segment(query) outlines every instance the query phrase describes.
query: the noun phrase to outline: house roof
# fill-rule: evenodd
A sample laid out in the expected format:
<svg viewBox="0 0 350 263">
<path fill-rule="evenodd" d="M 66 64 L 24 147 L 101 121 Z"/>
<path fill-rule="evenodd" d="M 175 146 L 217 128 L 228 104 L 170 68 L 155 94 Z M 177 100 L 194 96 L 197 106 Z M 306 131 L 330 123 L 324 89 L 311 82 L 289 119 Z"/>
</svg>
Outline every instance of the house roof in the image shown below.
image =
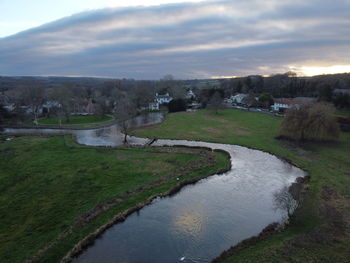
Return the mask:
<svg viewBox="0 0 350 263">
<path fill-rule="evenodd" d="M 297 98 L 293 98 L 293 100 L 307 102 L 316 102 L 317 100 L 317 98 L 313 97 L 295 97 Z"/>
<path fill-rule="evenodd" d="M 297 100 L 299 101 L 292 99 L 275 99 L 275 103 L 285 104 L 289 105 L 293 105 L 297 104 L 304 103 L 304 102 Z"/>
<path fill-rule="evenodd" d="M 231 97 L 233 99 L 242 99 L 248 96 L 247 94 L 238 94 Z"/>
<path fill-rule="evenodd" d="M 172 98 L 170 96 L 166 95 L 158 95 L 157 98 Z"/>
<path fill-rule="evenodd" d="M 294 98 L 280 98 L 274 99 L 274 102 L 277 103 L 290 105 L 303 104 L 310 102 L 316 102 L 317 100 L 317 98 L 311 97 L 298 97 Z"/>
</svg>

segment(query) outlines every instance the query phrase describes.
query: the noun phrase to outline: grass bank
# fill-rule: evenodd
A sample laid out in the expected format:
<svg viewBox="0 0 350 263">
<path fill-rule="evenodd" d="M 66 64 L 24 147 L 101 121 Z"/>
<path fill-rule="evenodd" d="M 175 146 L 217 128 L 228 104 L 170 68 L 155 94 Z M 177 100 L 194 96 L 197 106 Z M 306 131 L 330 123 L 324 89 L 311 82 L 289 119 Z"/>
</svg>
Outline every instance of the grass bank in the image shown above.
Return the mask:
<svg viewBox="0 0 350 263">
<path fill-rule="evenodd" d="M 350 118 L 350 110 L 348 109 L 343 109 L 341 110 L 336 110 L 335 115 L 339 117 Z"/>
<path fill-rule="evenodd" d="M 102 116 L 90 115 L 71 115 L 69 121 L 63 119 L 61 125 L 59 125 L 59 120 L 57 117 L 41 118 L 38 121 L 38 126 L 31 121 L 19 122 L 13 122 L 13 120 L 10 120 L 2 124 L 2 126 L 7 127 L 19 127 L 34 128 L 32 127 L 39 128 L 58 128 L 81 129 L 91 129 L 103 127 L 111 125 L 115 123 L 115 119 L 111 116 L 107 115 Z"/>
<path fill-rule="evenodd" d="M 134 135 L 149 137 L 176 139 L 198 140 L 241 145 L 269 152 L 286 159 L 309 172 L 311 179 L 301 207 L 296 212 L 292 218 L 289 226 L 282 232 L 273 235 L 255 246 L 244 249 L 221 260 L 223 262 L 348 262 L 350 255 L 350 133 L 342 133 L 338 142 L 318 143 L 310 143 L 299 145 L 274 139 L 278 135 L 281 118 L 263 114 L 229 109 L 221 111 L 217 114 L 204 110 L 193 113 L 183 113 L 169 114 L 162 124 L 137 130 Z"/>
<path fill-rule="evenodd" d="M 0 248 L 1 262 L 22 262 L 28 258 L 35 262 L 57 262 L 81 240 L 97 229 L 111 221 L 118 213 L 122 214 L 129 209 L 145 202 L 152 196 L 164 193 L 188 180 L 195 180 L 217 172 L 226 167 L 229 163 L 227 157 L 221 153 L 214 153 L 200 149 L 191 149 L 178 147 L 172 148 L 160 147 L 116 149 L 110 148 L 96 148 L 77 145 L 70 136 L 40 137 L 23 136 L 14 138 L 10 141 L 5 141 L 6 136 L 0 136 L 0 216 Z"/>
<path fill-rule="evenodd" d="M 114 119 L 110 116 L 104 115 L 103 116 L 89 115 L 71 115 L 68 122 L 66 119 L 62 120 L 62 125 L 68 125 L 85 124 L 96 123 L 108 121 Z M 40 118 L 39 121 L 39 125 L 58 125 L 60 120 L 56 117 L 50 117 L 48 118 Z"/>
</svg>

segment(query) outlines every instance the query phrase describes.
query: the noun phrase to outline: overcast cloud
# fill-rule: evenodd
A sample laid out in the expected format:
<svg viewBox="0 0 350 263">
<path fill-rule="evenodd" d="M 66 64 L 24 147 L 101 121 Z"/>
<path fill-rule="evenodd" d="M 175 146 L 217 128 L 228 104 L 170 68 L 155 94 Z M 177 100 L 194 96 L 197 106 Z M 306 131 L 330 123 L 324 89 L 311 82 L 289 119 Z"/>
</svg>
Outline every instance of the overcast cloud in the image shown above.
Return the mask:
<svg viewBox="0 0 350 263">
<path fill-rule="evenodd" d="M 166 74 L 172 74 L 177 78 L 206 78 L 214 76 L 223 76 L 277 73 L 308 66 L 350 65 L 350 0 L 302 0 L 285 1 L 275 0 L 256 1 L 233 0 L 231 1 L 208 1 L 200 3 L 173 4 L 164 6 L 97 10 L 78 14 L 0 40 L 0 75 L 41 75 L 94 76 L 120 77 L 142 79 L 157 79 Z"/>
</svg>

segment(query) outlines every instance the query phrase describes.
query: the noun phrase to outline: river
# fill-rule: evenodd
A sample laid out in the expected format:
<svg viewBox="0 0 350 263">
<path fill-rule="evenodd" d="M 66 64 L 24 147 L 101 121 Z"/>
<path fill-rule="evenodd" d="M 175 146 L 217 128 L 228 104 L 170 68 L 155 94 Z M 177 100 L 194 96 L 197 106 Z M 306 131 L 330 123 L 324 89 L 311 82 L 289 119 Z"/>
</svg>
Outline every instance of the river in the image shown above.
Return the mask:
<svg viewBox="0 0 350 263">
<path fill-rule="evenodd" d="M 186 186 L 173 196 L 155 199 L 151 204 L 132 214 L 124 222 L 116 224 L 105 232 L 73 262 L 101 262 L 110 263 L 114 262 L 137 263 L 152 262 L 156 263 L 173 262 L 209 262 L 231 246 L 245 239 L 258 234 L 264 228 L 272 222 L 282 222 L 287 219 L 287 212 L 276 207 L 274 194 L 295 181 L 297 177 L 302 177 L 306 174 L 300 169 L 282 160 L 271 154 L 234 145 L 178 140 L 158 140 L 152 145 L 157 146 L 174 146 L 179 145 L 200 146 L 227 151 L 231 157 L 232 169 L 224 174 L 211 176 L 193 185 Z M 117 126 L 92 130 L 66 131 L 50 130 L 48 134 L 53 134 L 65 132 L 73 133 L 79 143 L 88 145 L 101 146 L 116 146 L 122 144 L 122 136 Z M 146 116 L 135 122 L 135 126 L 158 123 L 163 119 L 159 116 L 153 115 L 148 123 Z M 130 137 L 129 142 L 136 144 L 144 144 L 149 140 L 140 138 Z M 8 134 L 16 132 L 12 130 L 5 130 Z M 25 132 L 16 129 L 17 133 Z M 37 133 L 40 131 L 26 131 Z M 41 130 L 42 134 L 47 130 Z"/>
</svg>

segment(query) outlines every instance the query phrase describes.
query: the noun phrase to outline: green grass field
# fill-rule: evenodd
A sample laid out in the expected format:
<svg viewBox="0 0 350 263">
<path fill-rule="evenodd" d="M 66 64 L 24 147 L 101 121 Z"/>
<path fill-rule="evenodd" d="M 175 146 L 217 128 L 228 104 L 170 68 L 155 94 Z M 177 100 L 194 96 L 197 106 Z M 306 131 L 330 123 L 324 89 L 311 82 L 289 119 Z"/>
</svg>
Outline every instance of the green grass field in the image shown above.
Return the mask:
<svg viewBox="0 0 350 263">
<path fill-rule="evenodd" d="M 70 136 L 40 137 L 17 137 L 10 141 L 4 141 L 5 135 L 0 137 L 0 262 L 22 262 L 29 257 L 37 254 L 39 250 L 49 244 L 67 230 L 72 229 L 70 233 L 61 238 L 50 248 L 36 258 L 35 262 L 57 262 L 79 241 L 102 225 L 111 220 L 113 216 L 130 208 L 152 196 L 167 191 L 179 183 L 172 175 L 180 176 L 180 182 L 190 178 L 198 178 L 212 174 L 228 165 L 228 158 L 223 153 L 215 153 L 216 161 L 211 167 L 206 164 L 199 170 L 194 170 L 185 175 L 181 174 L 181 166 L 190 170 L 189 165 L 200 162 L 207 163 L 206 159 L 197 153 L 198 149 L 193 152 L 184 152 L 183 148 L 174 148 L 169 153 L 156 148 L 138 148 L 120 149 L 87 147 L 76 145 Z M 121 203 L 110 208 L 85 225 L 79 226 L 74 224 L 75 220 L 98 204 L 110 200 L 116 197 L 122 197 Z M 138 187 L 151 186 L 145 190 L 137 192 Z M 160 184 L 155 184 L 156 180 L 160 180 Z M 128 198 L 123 198 L 125 194 L 129 194 Z"/>
<path fill-rule="evenodd" d="M 68 121 L 64 119 L 62 121 L 62 125 L 84 124 L 104 122 L 112 119 L 112 117 L 110 116 L 105 116 L 107 115 L 102 116 L 90 115 L 82 116 L 84 115 L 71 115 L 69 121 Z M 58 125 L 59 121 L 57 117 L 52 117 L 48 118 L 40 118 L 38 123 L 40 124 L 38 125 Z"/>
<path fill-rule="evenodd" d="M 341 110 L 336 110 L 335 115 L 341 117 L 350 118 L 350 110 L 348 109 L 343 109 Z"/>
<path fill-rule="evenodd" d="M 302 205 L 296 212 L 292 218 L 291 223 L 283 232 L 276 234 L 255 246 L 246 249 L 228 258 L 223 262 L 349 262 L 350 254 L 350 133 L 342 133 L 338 142 L 295 144 L 274 139 L 278 134 L 282 118 L 264 114 L 229 109 L 221 111 L 218 115 L 206 110 L 201 110 L 194 113 L 177 113 L 168 115 L 165 122 L 159 125 L 138 130 L 133 133 L 145 137 L 179 139 L 199 140 L 242 145 L 270 152 L 291 161 L 308 172 L 311 176 L 307 191 Z"/>
</svg>

